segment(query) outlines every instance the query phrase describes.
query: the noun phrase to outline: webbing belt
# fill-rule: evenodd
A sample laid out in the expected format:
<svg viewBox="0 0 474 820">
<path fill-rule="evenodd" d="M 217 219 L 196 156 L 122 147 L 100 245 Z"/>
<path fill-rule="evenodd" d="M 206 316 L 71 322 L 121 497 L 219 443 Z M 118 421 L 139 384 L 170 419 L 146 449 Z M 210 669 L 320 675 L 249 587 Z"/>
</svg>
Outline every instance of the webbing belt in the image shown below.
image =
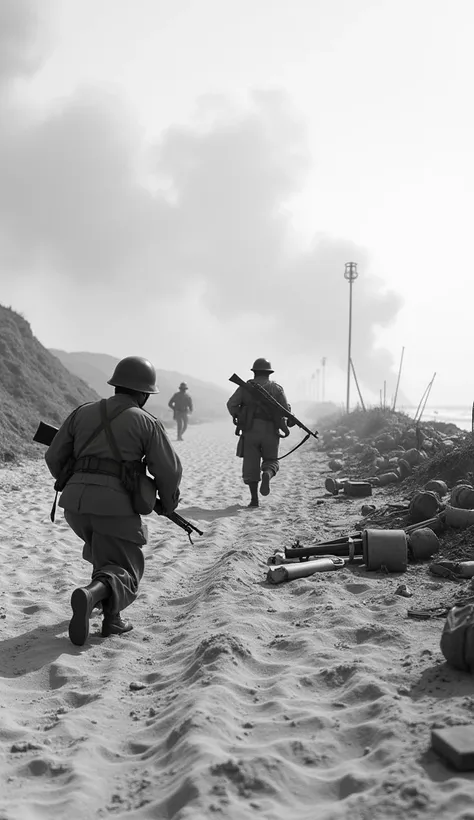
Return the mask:
<svg viewBox="0 0 474 820">
<path fill-rule="evenodd" d="M 79 458 L 75 461 L 74 472 L 97 473 L 114 476 L 115 477 L 122 478 L 122 463 L 117 462 L 115 459 L 103 458 L 91 455 Z M 146 473 L 146 469 L 144 463 L 137 461 L 133 462 L 137 472 Z"/>
</svg>

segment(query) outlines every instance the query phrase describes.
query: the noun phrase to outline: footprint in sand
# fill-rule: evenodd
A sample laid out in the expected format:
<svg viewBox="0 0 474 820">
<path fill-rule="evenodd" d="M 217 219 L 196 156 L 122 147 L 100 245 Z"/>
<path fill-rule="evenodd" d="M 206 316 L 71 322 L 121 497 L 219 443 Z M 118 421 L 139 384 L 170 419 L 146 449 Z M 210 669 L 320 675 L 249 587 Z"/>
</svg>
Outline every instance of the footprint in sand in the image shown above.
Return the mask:
<svg viewBox="0 0 474 820">
<path fill-rule="evenodd" d="M 361 594 L 370 590 L 370 585 L 362 583 L 347 583 L 344 588 L 349 592 L 356 594 Z"/>
</svg>

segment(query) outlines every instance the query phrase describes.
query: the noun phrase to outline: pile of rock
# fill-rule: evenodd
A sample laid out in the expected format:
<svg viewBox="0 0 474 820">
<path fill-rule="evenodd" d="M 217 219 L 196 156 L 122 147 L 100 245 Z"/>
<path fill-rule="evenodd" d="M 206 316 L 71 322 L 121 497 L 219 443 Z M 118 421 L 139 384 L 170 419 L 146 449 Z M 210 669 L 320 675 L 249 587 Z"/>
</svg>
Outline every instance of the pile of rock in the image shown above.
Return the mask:
<svg viewBox="0 0 474 820">
<path fill-rule="evenodd" d="M 359 431 L 350 425 L 351 415 L 345 416 L 343 421 L 322 431 L 321 436 L 321 448 L 328 453 L 328 469 L 333 472 L 345 471 L 349 476 L 355 473 L 371 482 L 372 486 L 384 486 L 401 482 L 431 460 L 434 455 L 445 456 L 455 451 L 460 442 L 464 442 L 467 434 L 460 430 L 449 438 L 438 432 L 431 424 L 414 426 L 412 420 L 402 414 L 390 413 L 384 415 L 379 412 L 373 417 L 376 430 L 371 430 L 370 417 L 371 411 L 367 411 L 364 428 Z M 360 413 L 356 420 L 360 421 Z"/>
</svg>

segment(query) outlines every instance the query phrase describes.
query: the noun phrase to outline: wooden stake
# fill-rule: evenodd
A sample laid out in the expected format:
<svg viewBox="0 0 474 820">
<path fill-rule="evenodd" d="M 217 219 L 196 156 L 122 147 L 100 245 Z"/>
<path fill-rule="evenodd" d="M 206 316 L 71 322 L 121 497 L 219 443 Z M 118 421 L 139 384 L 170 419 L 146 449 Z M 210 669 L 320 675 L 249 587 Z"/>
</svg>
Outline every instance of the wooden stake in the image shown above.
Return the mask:
<svg viewBox="0 0 474 820">
<path fill-rule="evenodd" d="M 396 404 L 399 386 L 402 368 L 404 353 L 404 347 L 402 347 L 402 350 L 400 363 L 398 377 L 396 387 L 394 400 L 393 401 L 392 410 L 395 411 Z"/>
<path fill-rule="evenodd" d="M 423 405 L 422 406 L 419 417 L 418 417 L 417 421 L 420 422 L 428 399 L 431 391 L 432 386 L 434 382 L 436 374 L 436 372 L 435 372 L 430 383 L 429 384 L 425 392 L 426 394 Z"/>
<path fill-rule="evenodd" d="M 355 382 L 356 386 L 359 396 L 362 408 L 364 408 L 363 409 L 365 413 L 366 409 L 362 396 L 359 386 L 352 359 L 351 358 L 350 363 Z"/>
</svg>

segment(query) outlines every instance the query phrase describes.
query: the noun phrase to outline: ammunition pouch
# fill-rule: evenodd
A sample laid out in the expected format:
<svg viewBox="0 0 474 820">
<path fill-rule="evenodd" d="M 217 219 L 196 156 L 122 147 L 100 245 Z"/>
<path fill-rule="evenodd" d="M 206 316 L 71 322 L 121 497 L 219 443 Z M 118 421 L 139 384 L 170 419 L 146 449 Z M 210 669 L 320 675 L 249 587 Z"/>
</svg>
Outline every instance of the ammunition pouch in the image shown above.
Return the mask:
<svg viewBox="0 0 474 820">
<path fill-rule="evenodd" d="M 135 513 L 145 515 L 152 513 L 156 502 L 156 486 L 154 480 L 146 476 L 146 464 L 141 461 L 123 461 L 114 435 L 111 428 L 106 409 L 106 401 L 102 400 L 100 406 L 102 423 L 115 460 L 120 470 L 120 479 L 131 500 L 132 507 Z"/>
<path fill-rule="evenodd" d="M 156 487 L 154 481 L 146 475 L 146 466 L 144 462 L 136 461 L 125 461 L 119 462 L 113 459 L 93 456 L 87 456 L 77 459 L 73 473 L 79 472 L 114 476 L 119 479 L 130 497 L 134 511 L 140 514 L 148 514 L 152 512 L 156 501 Z"/>
</svg>

